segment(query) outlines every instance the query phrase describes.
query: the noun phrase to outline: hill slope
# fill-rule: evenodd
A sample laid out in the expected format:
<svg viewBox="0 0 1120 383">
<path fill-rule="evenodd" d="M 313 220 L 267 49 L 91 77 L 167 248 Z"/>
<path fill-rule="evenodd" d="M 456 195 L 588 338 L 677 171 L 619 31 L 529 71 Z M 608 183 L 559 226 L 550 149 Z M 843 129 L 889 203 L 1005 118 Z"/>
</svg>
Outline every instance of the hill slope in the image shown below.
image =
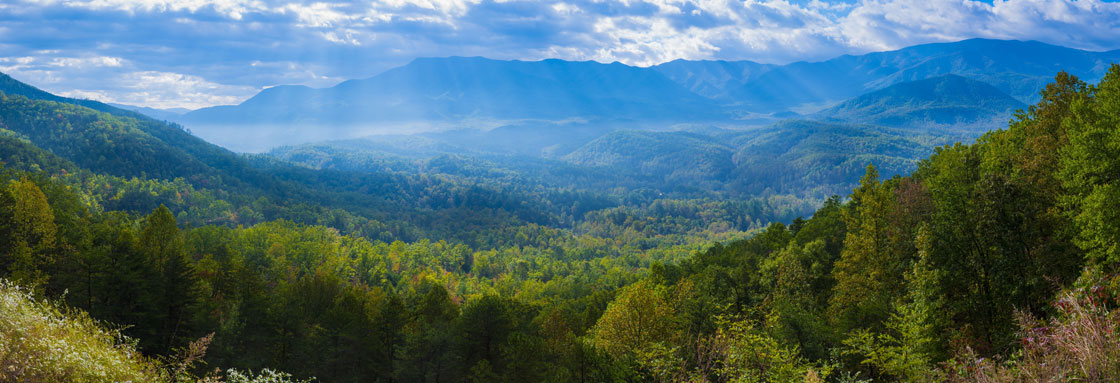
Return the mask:
<svg viewBox="0 0 1120 383">
<path fill-rule="evenodd" d="M 767 128 L 745 134 L 735 140 L 736 151 L 733 157 L 735 169 L 731 175 L 730 186 L 747 193 L 796 193 L 821 197 L 848 192 L 857 183 L 868 163 L 873 163 L 885 177 L 908 172 L 915 168 L 918 160 L 931 154 L 934 147 L 950 142 L 953 138 L 941 137 L 921 137 L 902 130 L 865 125 L 839 124 L 797 120 L 788 120 Z"/>
<path fill-rule="evenodd" d="M 653 132 L 627 130 L 613 132 L 592 141 L 564 157 L 565 160 L 578 165 L 589 166 L 624 168 L 641 174 L 662 177 L 669 183 L 715 181 L 724 180 L 733 167 L 731 160 L 731 149 L 708 136 L 685 132 Z"/>
<path fill-rule="evenodd" d="M 1015 111 L 1027 106 L 988 84 L 951 74 L 920 80 L 895 84 L 883 89 L 862 95 L 817 113 L 817 117 L 829 120 L 902 127 L 952 126 L 960 128 L 968 127 L 978 130 L 988 130 L 1004 127 Z"/>
<path fill-rule="evenodd" d="M 78 105 L 98 111 L 120 116 L 144 118 L 147 117 L 135 111 L 123 109 L 97 101 L 63 97 L 55 95 L 14 79 L 6 74 L 0 72 L 0 93 L 11 95 L 23 96 L 29 99 L 50 101 Z"/>
<path fill-rule="evenodd" d="M 129 117 L 112 115 L 70 103 L 29 99 L 23 96 L 0 94 L 0 145 L 5 151 L 0 158 L 16 169 L 68 174 L 72 173 L 91 178 L 104 178 L 105 188 L 97 190 L 124 210 L 143 211 L 164 204 L 201 221 L 247 224 L 265 219 L 286 219 L 309 224 L 329 224 L 345 231 L 363 232 L 372 238 L 416 238 L 422 235 L 464 236 L 519 221 L 508 212 L 520 209 L 525 217 L 544 223 L 550 219 L 534 205 L 507 207 L 501 204 L 511 197 L 507 192 L 487 187 L 474 187 L 468 194 L 477 200 L 452 200 L 445 196 L 462 188 L 449 182 L 410 175 L 375 172 L 314 171 L 269 158 L 239 155 L 195 137 L 175 125 L 141 116 Z M 473 221 L 482 226 L 468 228 Z M 49 98 L 45 91 L 38 97 Z"/>
</svg>

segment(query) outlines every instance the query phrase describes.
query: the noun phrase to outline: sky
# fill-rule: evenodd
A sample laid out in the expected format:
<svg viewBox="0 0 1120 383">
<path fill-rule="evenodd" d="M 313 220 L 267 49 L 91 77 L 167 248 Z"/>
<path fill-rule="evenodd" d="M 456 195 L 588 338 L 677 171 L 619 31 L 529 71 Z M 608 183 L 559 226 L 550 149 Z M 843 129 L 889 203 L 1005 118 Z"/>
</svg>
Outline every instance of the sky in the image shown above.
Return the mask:
<svg viewBox="0 0 1120 383">
<path fill-rule="evenodd" d="M 1095 0 L 850 0 L 846 1 L 802 0 L 392 0 L 360 1 L 258 0 L 0 0 L 0 72 L 59 95 L 160 108 L 192 108 L 239 103 L 266 87 L 285 84 L 326 87 L 351 78 L 366 78 L 419 57 L 480 56 L 498 59 L 538 60 L 548 58 L 610 62 L 647 66 L 677 59 L 747 60 L 781 64 L 797 61 L 819 61 L 840 55 L 897 49 L 917 44 L 980 38 L 1031 40 L 1089 50 L 1120 50 L 1120 3 Z"/>
</svg>

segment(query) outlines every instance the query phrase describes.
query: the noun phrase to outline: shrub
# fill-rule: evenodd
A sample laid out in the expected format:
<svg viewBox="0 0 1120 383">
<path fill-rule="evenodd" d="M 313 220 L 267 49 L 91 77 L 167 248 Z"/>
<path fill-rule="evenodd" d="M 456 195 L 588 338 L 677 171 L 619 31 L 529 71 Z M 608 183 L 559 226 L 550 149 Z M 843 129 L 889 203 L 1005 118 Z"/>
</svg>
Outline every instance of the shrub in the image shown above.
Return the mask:
<svg viewBox="0 0 1120 383">
<path fill-rule="evenodd" d="M 990 383 L 1009 382 L 1120 382 L 1120 310 L 1109 310 L 1093 295 L 1068 294 L 1054 304 L 1061 313 L 1049 321 L 1039 321 L 1024 314 L 1020 316 L 1021 351 L 1006 362 L 1001 363 L 977 356 L 967 349 L 945 367 L 953 381 Z"/>
</svg>

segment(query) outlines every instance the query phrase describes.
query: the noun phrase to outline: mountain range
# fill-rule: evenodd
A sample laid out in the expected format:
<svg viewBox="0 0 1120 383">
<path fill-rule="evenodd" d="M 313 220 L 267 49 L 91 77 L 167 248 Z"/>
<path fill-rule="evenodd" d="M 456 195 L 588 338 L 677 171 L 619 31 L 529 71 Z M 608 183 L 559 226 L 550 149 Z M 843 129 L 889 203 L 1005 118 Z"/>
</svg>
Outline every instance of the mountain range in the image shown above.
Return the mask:
<svg viewBox="0 0 1120 383">
<path fill-rule="evenodd" d="M 814 119 L 855 121 L 896 125 L 918 120 L 946 123 L 938 113 L 954 113 L 981 131 L 1001 126 L 980 121 L 1005 122 L 1006 109 L 1037 101 L 1037 92 L 1061 69 L 1092 82 L 1102 77 L 1109 63 L 1120 60 L 1120 51 L 1093 52 L 1028 41 L 974 40 L 920 45 L 893 51 L 843 56 L 824 61 L 776 65 L 742 61 L 673 61 L 650 67 L 636 67 L 618 63 L 576 62 L 553 59 L 538 61 L 509 61 L 472 57 L 423 58 L 366 79 L 348 80 L 332 87 L 317 89 L 301 86 L 274 86 L 237 105 L 219 106 L 190 111 L 145 111 L 185 125 L 201 137 L 237 150 L 261 151 L 277 145 L 395 133 L 407 133 L 467 128 L 485 130 L 505 126 L 552 126 L 569 123 L 663 129 L 681 123 L 707 123 L 727 127 L 768 125 L 785 118 L 807 115 Z M 959 77 L 942 81 L 940 93 L 920 105 L 901 100 L 929 96 L 904 94 L 929 84 L 918 84 L 875 93 L 896 85 L 952 74 Z M 858 116 L 879 97 L 893 98 L 894 109 L 875 112 L 874 116 Z M 975 97 L 991 98 L 976 110 Z M 975 90 L 968 102 L 956 98 Z M 912 106 L 923 110 L 899 110 Z"/>
<path fill-rule="evenodd" d="M 954 74 L 988 83 L 1003 92 L 1023 102 L 1032 103 L 1038 100 L 1038 91 L 1059 71 L 1063 70 L 1089 81 L 1095 81 L 1102 77 L 1111 62 L 1120 61 L 1120 50 L 1094 52 L 1051 45 L 1035 41 L 1014 41 L 979 39 L 972 39 L 956 42 L 919 45 L 894 51 L 878 52 L 855 56 L 847 55 L 820 62 L 798 62 L 775 68 L 737 88 L 729 90 L 725 99 L 743 108 L 754 110 L 781 110 L 833 103 L 899 83 L 924 79 L 945 74 Z"/>
<path fill-rule="evenodd" d="M 211 107 L 193 111 L 162 110 L 59 97 L 5 76 L 0 77 L 0 93 L 82 106 L 124 118 L 137 118 L 147 135 L 126 134 L 107 143 L 113 152 L 133 138 L 147 151 L 162 145 L 146 136 L 177 143 L 155 151 L 199 160 L 163 161 L 201 169 L 235 165 L 234 173 L 261 176 L 236 157 L 185 134 L 174 124 L 164 126 L 143 116 L 178 122 L 203 139 L 239 151 L 268 151 L 268 156 L 302 166 L 363 172 L 399 168 L 403 162 L 449 156 L 479 158 L 526 175 L 544 168 L 564 168 L 568 175 L 602 172 L 662 190 L 718 190 L 738 195 L 781 193 L 805 194 L 804 185 L 816 185 L 816 196 L 842 191 L 854 183 L 867 161 L 879 164 L 884 174 L 903 174 L 937 145 L 973 139 L 1006 123 L 1058 69 L 1093 80 L 1119 52 L 1089 52 L 1032 42 L 971 40 L 954 43 L 923 45 L 890 52 L 842 57 L 823 62 L 772 65 L 741 61 L 675 61 L 648 68 L 614 64 L 552 60 L 529 62 L 457 57 L 419 60 L 368 79 L 347 81 L 324 90 L 300 86 L 275 86 L 236 106 Z M 145 169 L 145 174 L 189 175 L 193 172 L 112 163 L 131 159 L 97 155 L 95 146 L 66 157 L 92 169 Z M 32 130 L 17 132 L 50 151 L 63 150 L 49 132 Z M 765 113 L 750 106 L 764 94 L 779 94 L 765 102 L 781 106 L 781 111 Z M 790 110 L 809 103 L 828 105 L 805 114 Z M 367 136 L 367 128 L 390 127 L 395 134 Z M 841 102 L 826 101 L 857 93 Z"/>
</svg>

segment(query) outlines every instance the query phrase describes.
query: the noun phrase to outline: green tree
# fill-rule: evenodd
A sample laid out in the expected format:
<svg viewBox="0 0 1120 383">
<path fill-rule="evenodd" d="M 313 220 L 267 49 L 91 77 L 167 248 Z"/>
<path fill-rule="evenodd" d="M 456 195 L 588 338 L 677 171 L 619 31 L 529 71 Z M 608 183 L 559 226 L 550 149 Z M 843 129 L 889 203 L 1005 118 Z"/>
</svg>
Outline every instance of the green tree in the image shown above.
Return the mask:
<svg viewBox="0 0 1120 383">
<path fill-rule="evenodd" d="M 4 246 L 0 253 L 0 269 L 13 280 L 25 284 L 44 283 L 48 276 L 43 273 L 44 268 L 52 262 L 57 230 L 53 213 L 45 195 L 37 185 L 25 177 L 11 181 L 4 190 L 0 191 L 0 245 Z"/>
<path fill-rule="evenodd" d="M 883 333 L 874 333 L 866 329 L 858 330 L 850 334 L 844 343 L 848 348 L 845 352 L 862 358 L 861 363 L 874 369 L 873 374 L 888 380 L 911 382 L 937 381 L 933 362 L 944 359 L 942 351 L 942 297 L 938 291 L 941 273 L 931 267 L 929 256 L 931 236 L 927 224 L 918 229 L 918 259 L 906 274 L 908 290 L 907 296 L 897 301 L 894 306 L 894 311 L 886 322 Z"/>
<path fill-rule="evenodd" d="M 139 249 L 155 268 L 159 282 L 156 300 L 159 310 L 157 314 L 160 322 L 158 326 L 160 337 L 159 347 L 163 350 L 169 350 L 189 339 L 192 322 L 192 310 L 198 299 L 199 280 L 195 273 L 194 264 L 187 254 L 184 239 L 177 225 L 175 216 L 162 204 L 147 217 L 147 223 L 139 237 Z"/>
<path fill-rule="evenodd" d="M 1099 84 L 1088 91 L 1086 96 L 1077 98 L 1072 103 L 1073 116 L 1065 120 L 1069 143 L 1061 152 L 1061 177 L 1070 194 L 1066 201 L 1071 216 L 1079 231 L 1076 243 L 1085 250 L 1090 262 L 1103 266 L 1112 272 L 1120 271 L 1120 197 L 1120 138 L 1120 79 L 1120 65 L 1114 63 Z"/>
<path fill-rule="evenodd" d="M 851 205 L 846 219 L 848 230 L 841 255 L 832 270 L 836 285 L 829 301 L 829 313 L 831 319 L 841 332 L 855 328 L 875 327 L 889 316 L 892 302 L 901 292 L 902 276 L 906 266 L 904 254 L 898 254 L 892 243 L 892 234 L 898 230 L 888 216 L 898 210 L 895 197 L 890 188 L 879 181 L 877 169 L 870 164 L 857 189 L 853 191 Z"/>
<path fill-rule="evenodd" d="M 642 281 L 623 288 L 600 318 L 593 329 L 593 343 L 599 348 L 618 358 L 625 358 L 655 342 L 671 342 L 675 334 L 672 307 L 659 291 L 647 281 Z"/>
</svg>

